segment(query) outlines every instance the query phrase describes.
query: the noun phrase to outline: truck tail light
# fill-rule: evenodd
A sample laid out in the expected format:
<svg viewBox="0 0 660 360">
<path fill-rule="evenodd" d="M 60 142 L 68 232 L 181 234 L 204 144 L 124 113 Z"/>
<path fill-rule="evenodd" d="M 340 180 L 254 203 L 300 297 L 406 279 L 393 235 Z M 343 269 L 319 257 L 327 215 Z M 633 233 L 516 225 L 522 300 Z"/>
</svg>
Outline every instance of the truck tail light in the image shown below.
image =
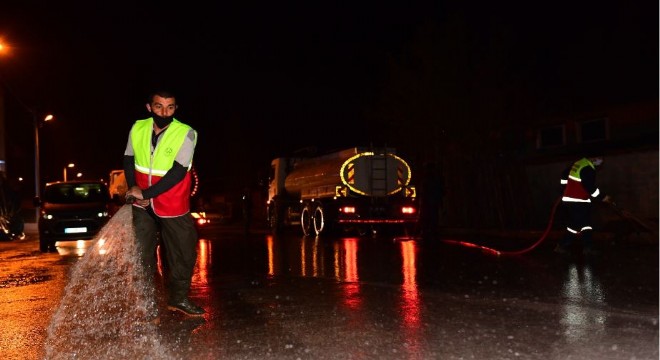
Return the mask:
<svg viewBox="0 0 660 360">
<path fill-rule="evenodd" d="M 414 214 L 416 211 L 415 207 L 411 206 L 403 206 L 401 209 L 402 214 Z"/>
<path fill-rule="evenodd" d="M 345 206 L 341 208 L 340 211 L 347 214 L 355 214 L 356 210 L 354 206 Z"/>
</svg>

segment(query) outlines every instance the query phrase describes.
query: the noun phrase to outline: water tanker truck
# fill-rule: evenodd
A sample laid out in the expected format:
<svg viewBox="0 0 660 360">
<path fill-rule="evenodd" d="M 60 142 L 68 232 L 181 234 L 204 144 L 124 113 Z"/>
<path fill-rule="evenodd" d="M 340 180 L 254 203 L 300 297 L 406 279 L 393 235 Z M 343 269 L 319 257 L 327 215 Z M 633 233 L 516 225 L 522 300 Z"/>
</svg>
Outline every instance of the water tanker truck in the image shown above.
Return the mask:
<svg viewBox="0 0 660 360">
<path fill-rule="evenodd" d="M 409 232 L 415 229 L 418 221 L 418 205 L 415 188 L 411 182 L 411 168 L 404 159 L 396 155 L 395 149 L 389 148 L 376 149 L 355 147 L 319 156 L 303 156 L 273 159 L 271 163 L 267 207 L 267 218 L 272 231 L 277 232 L 285 227 L 299 225 L 304 236 L 319 235 L 333 230 L 354 231 L 361 235 L 387 229 L 398 229 Z"/>
</svg>

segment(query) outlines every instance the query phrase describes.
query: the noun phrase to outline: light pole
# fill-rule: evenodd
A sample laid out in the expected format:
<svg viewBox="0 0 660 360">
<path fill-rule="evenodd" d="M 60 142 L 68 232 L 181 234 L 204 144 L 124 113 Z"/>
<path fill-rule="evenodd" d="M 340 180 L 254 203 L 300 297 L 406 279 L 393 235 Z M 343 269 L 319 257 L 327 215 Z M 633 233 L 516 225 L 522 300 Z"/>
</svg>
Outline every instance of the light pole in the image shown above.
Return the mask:
<svg viewBox="0 0 660 360">
<path fill-rule="evenodd" d="M 39 139 L 39 129 L 40 123 L 36 112 L 32 110 L 29 111 L 32 113 L 35 133 L 35 193 L 35 197 L 40 198 L 40 162 Z M 53 115 L 49 114 L 43 118 L 43 122 L 47 122 L 53 119 Z M 35 208 L 35 221 L 37 221 L 39 217 L 39 208 L 38 204 Z"/>
<path fill-rule="evenodd" d="M 67 182 L 67 168 L 71 168 L 75 167 L 75 165 L 74 163 L 70 163 L 65 167 L 63 169 L 63 181 Z"/>
<path fill-rule="evenodd" d="M 8 83 L 0 76 L 0 82 L 7 89 L 9 93 L 15 97 L 19 104 L 27 110 L 32 116 L 34 128 L 35 144 L 35 152 L 34 156 L 35 162 L 35 197 L 40 197 L 40 184 L 39 139 L 39 128 L 41 124 L 36 111 L 31 107 L 24 103 L 18 95 L 14 93 Z M 11 48 L 0 41 L 0 55 L 11 54 Z M 43 122 L 53 120 L 54 116 L 49 114 L 42 119 Z M 39 217 L 39 205 L 36 205 L 35 210 L 35 223 Z"/>
</svg>

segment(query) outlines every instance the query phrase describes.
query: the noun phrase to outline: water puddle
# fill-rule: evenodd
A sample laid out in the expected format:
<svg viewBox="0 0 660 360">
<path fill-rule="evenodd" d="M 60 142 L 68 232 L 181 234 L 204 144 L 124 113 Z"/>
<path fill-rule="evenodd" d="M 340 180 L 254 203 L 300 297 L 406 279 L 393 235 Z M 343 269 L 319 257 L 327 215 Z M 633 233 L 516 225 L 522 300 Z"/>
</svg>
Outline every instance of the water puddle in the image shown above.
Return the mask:
<svg viewBox="0 0 660 360">
<path fill-rule="evenodd" d="M 23 286 L 35 284 L 45 282 L 52 279 L 52 275 L 50 275 L 46 269 L 23 269 L 22 273 L 14 274 L 10 274 L 6 279 L 0 280 L 0 288 L 6 288 Z"/>
<path fill-rule="evenodd" d="M 132 210 L 130 205 L 125 205 L 115 214 L 94 239 L 94 243 L 70 270 L 69 280 L 58 308 L 54 313 L 47 331 L 47 338 L 45 344 L 45 359 L 167 359 L 172 358 L 170 351 L 164 346 L 155 321 L 157 310 L 153 281 L 147 280 L 141 270 L 132 222 Z"/>
</svg>

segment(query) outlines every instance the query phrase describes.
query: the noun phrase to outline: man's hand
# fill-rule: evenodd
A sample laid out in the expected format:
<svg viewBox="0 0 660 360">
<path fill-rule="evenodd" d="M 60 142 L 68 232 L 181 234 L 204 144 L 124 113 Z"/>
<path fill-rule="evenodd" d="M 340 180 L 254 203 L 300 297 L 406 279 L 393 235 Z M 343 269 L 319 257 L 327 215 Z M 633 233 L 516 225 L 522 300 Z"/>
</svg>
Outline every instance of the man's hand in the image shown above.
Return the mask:
<svg viewBox="0 0 660 360">
<path fill-rule="evenodd" d="M 149 205 L 150 201 L 149 199 L 145 199 L 143 198 L 142 189 L 137 186 L 132 186 L 126 193 L 126 197 L 127 203 L 131 203 L 137 205 L 141 207 L 145 207 Z"/>
<path fill-rule="evenodd" d="M 138 200 L 142 200 L 143 199 L 142 190 L 140 187 L 136 186 L 132 186 L 126 193 L 126 198 L 131 197 L 132 197 Z"/>
</svg>

